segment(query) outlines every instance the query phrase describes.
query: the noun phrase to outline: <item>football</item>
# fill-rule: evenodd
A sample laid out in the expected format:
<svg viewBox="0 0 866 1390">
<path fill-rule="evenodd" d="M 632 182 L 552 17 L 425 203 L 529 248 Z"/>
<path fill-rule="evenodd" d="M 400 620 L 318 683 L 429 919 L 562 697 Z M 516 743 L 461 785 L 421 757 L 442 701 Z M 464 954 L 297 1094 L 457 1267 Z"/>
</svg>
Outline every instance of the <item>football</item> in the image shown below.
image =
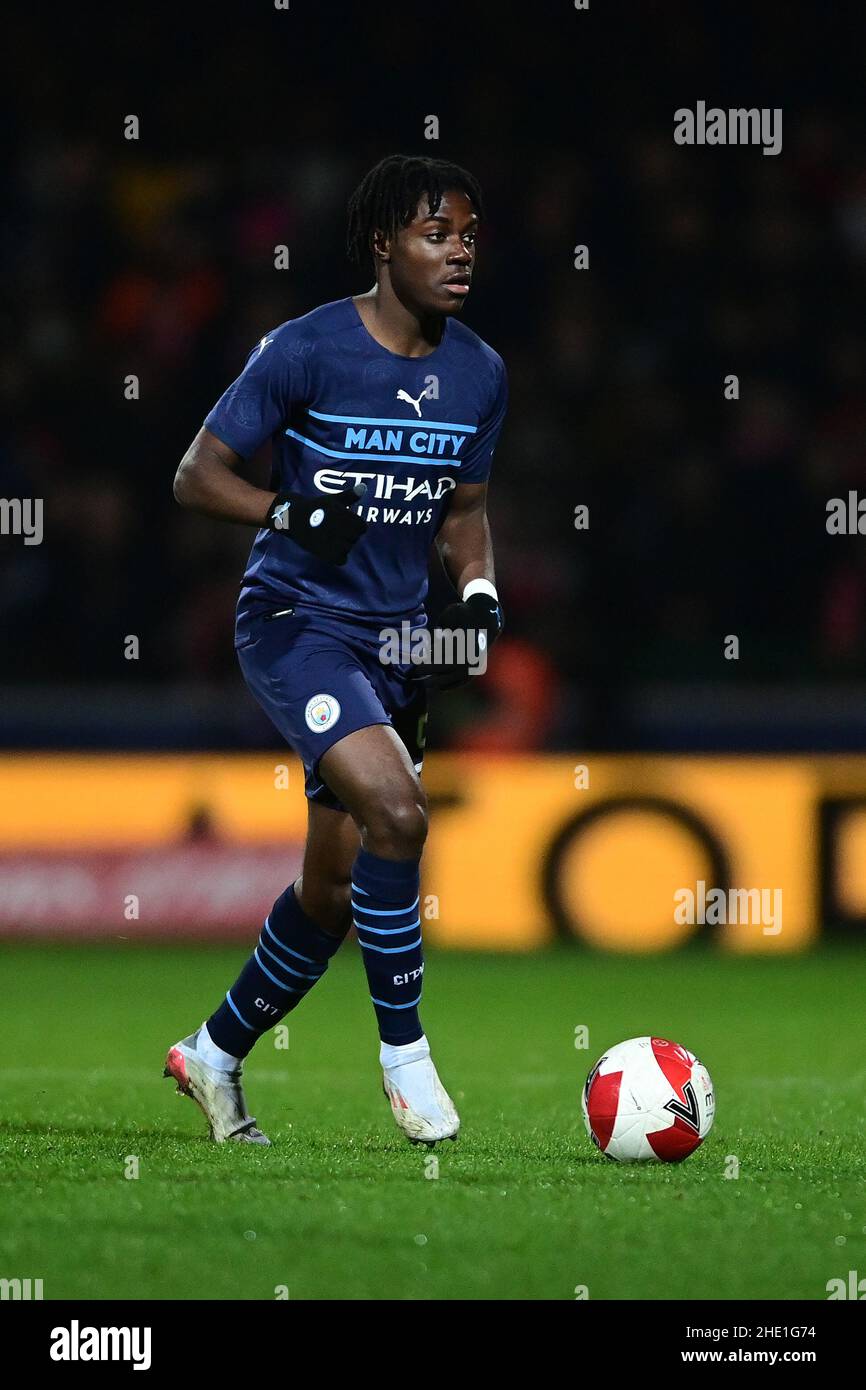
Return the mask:
<svg viewBox="0 0 866 1390">
<path fill-rule="evenodd" d="M 714 1117 L 714 1092 L 709 1073 L 693 1053 L 677 1043 L 657 1037 L 640 1037 L 627 1040 L 609 1049 L 592 1068 L 583 1087 L 582 1108 L 587 1131 L 594 1144 L 609 1159 L 620 1162 L 660 1161 L 679 1162 L 695 1150 L 710 1131 Z"/>
</svg>

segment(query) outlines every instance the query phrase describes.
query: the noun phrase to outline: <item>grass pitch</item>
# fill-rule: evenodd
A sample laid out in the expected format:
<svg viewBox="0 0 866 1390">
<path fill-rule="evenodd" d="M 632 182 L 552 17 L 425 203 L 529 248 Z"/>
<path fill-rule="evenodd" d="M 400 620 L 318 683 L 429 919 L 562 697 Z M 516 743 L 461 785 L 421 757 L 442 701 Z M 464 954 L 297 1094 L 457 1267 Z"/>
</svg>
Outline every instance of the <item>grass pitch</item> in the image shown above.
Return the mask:
<svg viewBox="0 0 866 1390">
<path fill-rule="evenodd" d="M 160 1077 L 166 1048 L 210 1013 L 246 956 L 243 948 L 29 945 L 3 948 L 4 1032 L 0 1146 L 0 1277 L 43 1279 L 45 1298 L 274 1299 L 283 1288 L 291 1299 L 570 1299 L 585 1285 L 591 1299 L 826 1298 L 826 1281 L 866 1267 L 863 1001 L 866 996 L 866 957 L 853 948 L 782 960 L 732 958 L 702 950 L 646 959 L 611 957 L 561 949 L 526 957 L 430 954 L 422 1015 L 438 1067 L 462 1114 L 462 1137 L 438 1148 L 438 1178 L 426 1149 L 410 1147 L 397 1133 L 381 1090 L 374 1021 L 356 945 L 348 943 L 311 997 L 289 1019 L 289 1050 L 262 1041 L 247 1066 L 247 1099 L 275 1147 L 215 1146 L 206 1140 L 201 1112 Z M 711 1071 L 717 1091 L 717 1123 L 703 1147 L 680 1166 L 618 1167 L 596 1154 L 583 1129 L 578 1096 L 588 1067 L 611 1043 L 646 1032 L 667 1036 L 695 1050 Z M 589 1050 L 574 1048 L 577 1025 L 589 1026 Z"/>
</svg>

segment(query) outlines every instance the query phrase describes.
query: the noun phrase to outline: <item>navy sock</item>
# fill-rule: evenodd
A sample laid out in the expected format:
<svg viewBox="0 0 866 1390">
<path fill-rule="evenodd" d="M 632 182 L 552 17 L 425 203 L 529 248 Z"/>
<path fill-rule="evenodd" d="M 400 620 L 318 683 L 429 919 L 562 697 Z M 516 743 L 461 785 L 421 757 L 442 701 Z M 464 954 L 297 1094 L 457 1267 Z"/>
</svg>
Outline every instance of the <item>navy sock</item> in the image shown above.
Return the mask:
<svg viewBox="0 0 866 1390">
<path fill-rule="evenodd" d="M 416 1041 L 423 1033 L 418 1013 L 422 987 L 423 963 L 419 904 L 420 882 L 419 860 L 386 860 L 361 848 L 354 861 L 352 880 L 352 909 L 381 1037 L 384 1042 L 399 1045 Z"/>
<path fill-rule="evenodd" d="M 327 968 L 328 962 L 343 940 L 325 932 L 303 912 L 291 884 L 276 901 L 264 925 L 256 948 L 220 1006 L 207 1021 L 208 1033 L 216 1045 L 233 1056 L 245 1058 L 259 1038 L 299 1004 Z"/>
</svg>

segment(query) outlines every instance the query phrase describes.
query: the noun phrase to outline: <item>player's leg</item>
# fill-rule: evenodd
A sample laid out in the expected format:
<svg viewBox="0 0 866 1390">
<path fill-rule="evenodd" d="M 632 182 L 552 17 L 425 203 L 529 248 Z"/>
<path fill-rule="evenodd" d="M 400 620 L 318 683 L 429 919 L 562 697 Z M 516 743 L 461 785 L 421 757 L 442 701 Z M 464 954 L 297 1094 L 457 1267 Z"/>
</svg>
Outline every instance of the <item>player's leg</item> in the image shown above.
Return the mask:
<svg viewBox="0 0 866 1390">
<path fill-rule="evenodd" d="M 308 829 L 301 876 L 294 883 L 295 895 L 305 914 L 331 935 L 344 938 L 352 924 L 350 896 L 352 866 L 360 844 L 359 831 L 350 813 L 344 809 L 337 809 L 323 803 L 308 800 Z"/>
<path fill-rule="evenodd" d="M 351 872 L 351 906 L 379 1028 L 385 1091 L 400 1129 L 414 1142 L 431 1142 L 458 1134 L 459 1118 L 437 1075 L 418 1014 L 424 971 L 420 907 L 420 860 L 427 832 L 427 798 L 404 741 L 389 724 L 377 724 L 353 732 L 331 746 L 319 761 L 319 775 L 351 813 L 361 839 Z"/>
<path fill-rule="evenodd" d="M 326 969 L 329 960 L 351 926 L 350 887 L 352 865 L 359 845 L 359 834 L 350 813 L 308 801 L 308 827 L 302 874 L 277 900 L 268 916 L 255 950 L 221 1004 L 197 1032 L 169 1049 L 165 1072 L 176 1080 L 179 1091 L 197 1101 L 209 1122 L 213 1138 L 268 1142 L 248 1114 L 241 1082 L 242 1063 L 257 1040 L 299 1004 Z"/>
<path fill-rule="evenodd" d="M 348 910 L 348 886 L 359 837 L 349 814 L 308 801 L 308 830 L 302 875 L 278 897 L 266 919 L 256 947 L 223 1001 L 205 1023 L 205 1056 L 215 1065 L 233 1066 L 248 1055 L 257 1041 L 299 1005 L 322 976 L 352 923 Z"/>
<path fill-rule="evenodd" d="M 343 709 L 343 731 L 352 716 L 358 726 L 385 715 L 368 682 L 352 665 L 339 635 L 323 635 L 314 624 L 289 609 L 245 618 L 238 626 L 238 658 L 248 687 L 306 767 L 306 792 L 311 809 L 305 863 L 316 867 L 308 879 L 303 905 L 291 884 L 272 906 L 254 952 L 216 1010 L 197 1031 L 169 1049 L 164 1073 L 175 1078 L 179 1090 L 197 1101 L 207 1117 L 213 1138 L 267 1141 L 253 1126 L 240 1083 L 244 1060 L 258 1039 L 303 999 L 323 973 L 348 928 L 348 875 L 359 837 L 344 807 L 334 812 L 313 802 L 333 800 L 312 767 L 333 731 L 310 708 L 311 695 L 329 689 L 332 676 L 340 676 L 334 696 L 328 696 L 330 714 Z M 330 901 L 338 897 L 341 875 L 346 908 L 334 918 Z M 316 913 L 321 902 L 321 923 L 304 908 Z M 328 854 L 334 854 L 334 867 L 328 873 Z M 361 701 L 355 698 L 355 685 L 360 685 Z"/>
<path fill-rule="evenodd" d="M 254 953 L 223 1001 L 199 1031 L 169 1050 L 166 1071 L 204 1110 L 215 1138 L 265 1139 L 253 1128 L 239 1084 L 243 1061 L 258 1038 L 301 1001 L 324 972 L 350 921 L 348 855 L 356 860 L 361 827 L 375 824 L 374 844 L 391 855 L 404 852 L 404 834 L 391 823 L 400 817 L 401 796 L 387 795 L 394 810 L 387 839 L 380 817 L 365 813 L 360 796 L 351 813 L 356 829 L 353 836 L 347 819 L 327 820 L 328 799 L 342 812 L 346 810 L 318 774 L 318 765 L 332 746 L 373 727 L 389 727 L 390 716 L 377 690 L 381 682 L 376 650 L 364 654 L 337 633 L 292 613 L 261 616 L 249 624 L 237 653 L 248 686 L 305 765 L 307 799 L 318 806 L 312 815 L 304 875 L 277 898 Z M 416 692 L 406 690 L 393 701 L 420 732 L 421 723 L 415 716 Z M 367 779 L 371 794 L 377 786 L 388 792 L 381 758 L 373 758 Z M 415 1040 L 416 1051 L 426 1047 L 415 1008 L 415 1030 L 401 1035 Z M 423 834 L 411 844 L 416 883 Z M 407 761 L 406 745 L 391 731 L 391 738 Z M 420 957 L 407 968 L 420 980 Z M 404 1012 L 396 1009 L 393 1017 L 403 1020 Z M 391 690 L 381 690 L 391 703 Z M 392 949 L 380 952 L 384 961 Z"/>
<path fill-rule="evenodd" d="M 416 1042 L 423 1033 L 418 1013 L 423 968 L 419 904 L 420 881 L 419 866 L 427 831 L 426 795 L 404 745 L 391 725 L 378 724 L 353 732 L 331 746 L 319 761 L 319 775 L 352 815 L 361 838 L 351 871 L 352 908 L 383 1041 L 397 1045 Z"/>
</svg>

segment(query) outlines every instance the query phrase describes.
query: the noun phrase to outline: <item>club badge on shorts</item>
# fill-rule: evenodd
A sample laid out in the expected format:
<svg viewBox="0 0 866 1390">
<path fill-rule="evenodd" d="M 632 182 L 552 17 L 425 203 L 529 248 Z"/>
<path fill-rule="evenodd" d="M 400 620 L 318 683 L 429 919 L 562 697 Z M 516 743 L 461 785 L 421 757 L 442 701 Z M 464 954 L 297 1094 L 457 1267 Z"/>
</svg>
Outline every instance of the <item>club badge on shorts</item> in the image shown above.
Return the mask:
<svg viewBox="0 0 866 1390">
<path fill-rule="evenodd" d="M 305 711 L 306 722 L 311 731 L 316 733 L 325 731 L 334 725 L 340 717 L 341 707 L 336 697 L 326 693 L 321 693 L 312 697 L 307 703 Z"/>
</svg>

